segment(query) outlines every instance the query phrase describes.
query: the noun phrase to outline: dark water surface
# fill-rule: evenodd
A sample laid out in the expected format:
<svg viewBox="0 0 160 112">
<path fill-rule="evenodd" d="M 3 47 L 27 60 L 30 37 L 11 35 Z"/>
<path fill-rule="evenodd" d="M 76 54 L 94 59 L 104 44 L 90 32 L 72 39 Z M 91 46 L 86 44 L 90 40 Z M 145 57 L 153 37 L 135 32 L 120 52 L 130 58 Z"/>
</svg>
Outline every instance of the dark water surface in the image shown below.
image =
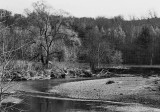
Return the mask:
<svg viewBox="0 0 160 112">
<path fill-rule="evenodd" d="M 28 110 L 28 112 L 103 112 L 101 111 L 114 112 L 106 108 L 107 107 L 110 105 L 114 106 L 113 105 L 115 104 L 109 104 L 101 102 L 97 102 L 83 101 L 79 101 L 63 100 L 51 99 L 45 98 L 31 97 L 30 100 L 29 105 L 23 105 L 22 103 L 21 107 L 24 107 L 22 108 Z M 114 105 L 117 106 L 122 106 L 120 105 Z"/>
</svg>

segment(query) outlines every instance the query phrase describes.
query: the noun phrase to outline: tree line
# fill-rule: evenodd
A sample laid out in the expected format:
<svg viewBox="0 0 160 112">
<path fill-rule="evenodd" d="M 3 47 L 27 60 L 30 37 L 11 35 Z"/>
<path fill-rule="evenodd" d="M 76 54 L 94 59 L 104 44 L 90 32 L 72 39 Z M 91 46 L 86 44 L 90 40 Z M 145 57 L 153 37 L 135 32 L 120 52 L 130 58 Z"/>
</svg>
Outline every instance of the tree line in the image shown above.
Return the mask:
<svg viewBox="0 0 160 112">
<path fill-rule="evenodd" d="M 27 60 L 32 61 L 40 61 L 47 68 L 49 61 L 53 60 L 62 61 L 69 61 L 85 63 L 89 63 L 91 68 L 94 70 L 95 67 L 98 67 L 102 64 L 134 64 L 147 65 L 160 64 L 160 19 L 156 17 L 149 18 L 145 19 L 135 20 L 124 20 L 122 16 L 119 16 L 112 18 L 99 17 L 95 18 L 77 18 L 70 15 L 64 11 L 55 12 L 43 2 L 37 2 L 33 4 L 34 11 L 26 10 L 26 15 L 16 14 L 13 15 L 9 10 L 6 16 L 0 19 L 0 52 L 2 58 L 2 53 L 7 52 L 5 55 L 6 57 L 11 56 L 15 59 Z M 11 51 L 9 55 L 7 51 Z"/>
<path fill-rule="evenodd" d="M 160 62 L 159 58 L 160 54 L 160 24 L 160 19 L 155 17 L 154 18 L 150 18 L 138 20 L 124 20 L 122 16 L 118 16 L 110 19 L 103 17 L 97 17 L 96 19 L 90 18 L 76 18 L 75 20 L 74 29 L 78 32 L 79 36 L 79 38 L 81 38 L 83 45 L 84 48 L 89 46 L 89 44 L 93 44 L 94 46 L 92 47 L 95 52 L 98 51 L 97 55 L 100 55 L 100 60 L 99 58 L 100 63 L 107 63 L 120 64 L 118 63 L 127 64 L 148 65 L 159 64 Z M 100 47 L 100 50 L 97 48 Z"/>
</svg>

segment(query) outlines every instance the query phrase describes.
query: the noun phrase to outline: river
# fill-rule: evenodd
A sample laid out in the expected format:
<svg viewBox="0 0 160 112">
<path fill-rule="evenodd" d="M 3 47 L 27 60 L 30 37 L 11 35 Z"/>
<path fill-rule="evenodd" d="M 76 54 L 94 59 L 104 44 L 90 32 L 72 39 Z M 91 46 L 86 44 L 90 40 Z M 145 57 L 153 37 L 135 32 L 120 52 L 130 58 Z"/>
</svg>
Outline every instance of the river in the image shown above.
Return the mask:
<svg viewBox="0 0 160 112">
<path fill-rule="evenodd" d="M 26 92 L 25 92 L 22 98 L 24 99 L 22 103 L 19 104 L 14 106 L 10 112 L 19 112 L 19 110 L 21 110 L 29 112 L 121 112 L 133 112 L 128 110 L 130 109 L 128 108 L 137 109 L 143 110 L 147 108 L 144 108 L 144 107 L 140 105 L 132 106 L 114 102 L 110 102 L 97 100 L 84 100 L 76 99 L 64 98 L 59 96 L 55 96 L 50 93 L 48 93 L 48 90 L 52 88 L 52 87 L 62 83 L 74 81 L 84 80 L 88 80 L 86 79 L 56 79 L 52 80 L 40 80 L 21 82 L 21 85 L 23 85 Z M 159 110 L 157 111 L 151 111 L 154 112 L 159 112 Z M 25 88 L 26 86 L 27 88 L 26 90 Z M 149 111 L 147 110 L 147 112 L 151 112 Z M 139 112 L 141 111 L 137 111 L 135 112 Z M 126 107 L 126 111 L 125 109 Z"/>
</svg>

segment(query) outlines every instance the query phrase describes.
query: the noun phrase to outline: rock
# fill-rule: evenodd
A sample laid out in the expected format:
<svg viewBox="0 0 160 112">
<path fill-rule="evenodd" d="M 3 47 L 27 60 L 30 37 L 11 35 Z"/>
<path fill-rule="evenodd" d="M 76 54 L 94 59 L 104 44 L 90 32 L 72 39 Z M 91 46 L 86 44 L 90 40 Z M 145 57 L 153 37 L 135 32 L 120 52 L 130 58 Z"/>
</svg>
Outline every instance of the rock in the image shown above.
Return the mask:
<svg viewBox="0 0 160 112">
<path fill-rule="evenodd" d="M 37 74 L 33 71 L 28 71 L 28 73 L 30 77 L 33 77 Z"/>
<path fill-rule="evenodd" d="M 61 78 L 65 78 L 66 74 L 61 74 Z"/>
<path fill-rule="evenodd" d="M 55 79 L 56 77 L 56 76 L 54 72 L 50 72 L 52 73 L 50 75 L 51 79 Z"/>
<path fill-rule="evenodd" d="M 27 79 L 22 77 L 13 77 L 11 81 L 27 81 Z"/>
<path fill-rule="evenodd" d="M 75 77 L 76 76 L 76 72 L 73 70 L 69 70 L 69 74 L 71 77 Z"/>
<path fill-rule="evenodd" d="M 82 74 L 82 70 L 81 69 L 77 69 L 76 72 L 76 76 L 78 77 Z"/>
<path fill-rule="evenodd" d="M 12 76 L 11 81 L 26 81 L 27 79 L 23 77 L 20 73 L 21 72 L 16 71 L 18 72 L 12 72 L 11 75 Z"/>
<path fill-rule="evenodd" d="M 83 77 L 92 77 L 92 73 L 89 71 L 87 71 L 83 70 L 82 73 L 83 73 Z"/>
<path fill-rule="evenodd" d="M 107 84 L 112 84 L 116 82 L 109 80 L 109 81 L 105 83 Z"/>
</svg>

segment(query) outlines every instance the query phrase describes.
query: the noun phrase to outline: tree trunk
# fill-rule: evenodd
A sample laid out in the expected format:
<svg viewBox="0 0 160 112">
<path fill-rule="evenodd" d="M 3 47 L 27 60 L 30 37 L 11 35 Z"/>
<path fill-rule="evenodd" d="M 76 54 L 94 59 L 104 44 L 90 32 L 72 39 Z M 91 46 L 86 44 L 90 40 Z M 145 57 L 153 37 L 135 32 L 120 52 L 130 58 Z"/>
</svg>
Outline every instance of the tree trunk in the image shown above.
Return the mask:
<svg viewBox="0 0 160 112">
<path fill-rule="evenodd" d="M 47 55 L 46 57 L 45 64 L 45 68 L 48 68 L 49 61 L 49 57 Z"/>
<path fill-rule="evenodd" d="M 153 56 L 154 56 L 152 52 L 150 63 L 150 65 L 153 65 Z"/>
<path fill-rule="evenodd" d="M 47 47 L 46 57 L 45 62 L 45 68 L 48 68 L 49 61 L 49 57 L 50 53 L 49 54 L 50 50 L 49 52 L 49 47 Z"/>
<path fill-rule="evenodd" d="M 41 53 L 41 55 L 40 59 L 43 65 L 45 64 L 43 55 Z"/>
<path fill-rule="evenodd" d="M 98 68 L 100 68 L 100 42 L 98 45 Z"/>
</svg>

